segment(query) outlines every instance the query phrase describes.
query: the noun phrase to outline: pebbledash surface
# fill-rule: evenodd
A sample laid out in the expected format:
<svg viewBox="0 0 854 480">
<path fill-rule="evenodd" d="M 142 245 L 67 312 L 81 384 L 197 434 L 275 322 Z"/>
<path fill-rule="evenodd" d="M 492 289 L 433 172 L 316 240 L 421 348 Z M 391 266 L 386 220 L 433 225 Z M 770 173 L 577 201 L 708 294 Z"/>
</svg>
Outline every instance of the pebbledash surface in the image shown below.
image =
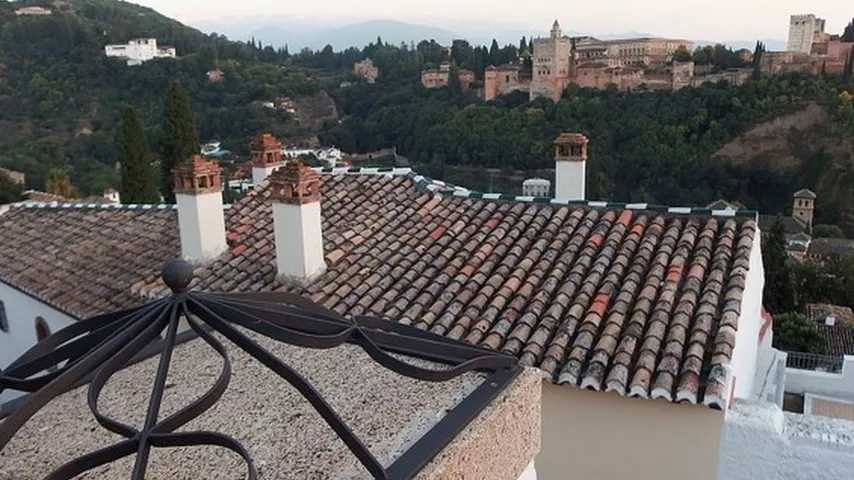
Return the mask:
<svg viewBox="0 0 854 480">
<path fill-rule="evenodd" d="M 319 478 L 444 478 L 455 475 L 502 475 L 515 479 L 534 457 L 539 445 L 539 374 L 534 370 L 523 371 L 513 357 L 494 353 L 386 321 L 364 317 L 346 318 L 288 294 L 216 295 L 184 291 L 192 277 L 190 264 L 172 261 L 164 272 L 180 270 L 184 273 L 179 290 L 164 276 L 176 294 L 136 309 L 96 317 L 59 332 L 29 352 L 0 375 L 0 387 L 26 387 L 35 392 L 0 424 L 0 478 L 22 480 L 48 478 L 246 478 L 276 479 Z M 87 369 L 96 372 L 89 385 L 63 394 L 72 379 L 82 377 L 83 365 L 97 358 Z M 122 368 L 135 352 L 141 363 Z M 59 367 L 33 376 L 48 363 Z M 179 335 L 180 325 L 187 323 L 191 330 Z"/>
</svg>

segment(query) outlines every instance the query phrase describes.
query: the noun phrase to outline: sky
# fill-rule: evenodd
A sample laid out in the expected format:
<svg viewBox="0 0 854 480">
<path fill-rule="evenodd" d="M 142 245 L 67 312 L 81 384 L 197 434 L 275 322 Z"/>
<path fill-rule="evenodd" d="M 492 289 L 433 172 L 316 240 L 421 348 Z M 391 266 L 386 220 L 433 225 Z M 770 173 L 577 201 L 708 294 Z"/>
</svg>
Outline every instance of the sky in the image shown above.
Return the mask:
<svg viewBox="0 0 854 480">
<path fill-rule="evenodd" d="M 390 19 L 445 28 L 464 33 L 466 26 L 546 32 L 555 18 L 559 19 L 564 29 L 591 34 L 638 32 L 695 40 L 726 41 L 762 39 L 786 39 L 789 15 L 799 13 L 814 13 L 828 21 L 827 31 L 839 34 L 854 15 L 854 3 L 850 0 L 821 0 L 814 2 L 798 0 L 649 0 L 642 2 L 635 0 L 514 0 L 306 0 L 130 0 L 150 7 L 192 26 L 259 16 L 294 16 L 319 25 L 339 25 L 377 19 Z"/>
</svg>

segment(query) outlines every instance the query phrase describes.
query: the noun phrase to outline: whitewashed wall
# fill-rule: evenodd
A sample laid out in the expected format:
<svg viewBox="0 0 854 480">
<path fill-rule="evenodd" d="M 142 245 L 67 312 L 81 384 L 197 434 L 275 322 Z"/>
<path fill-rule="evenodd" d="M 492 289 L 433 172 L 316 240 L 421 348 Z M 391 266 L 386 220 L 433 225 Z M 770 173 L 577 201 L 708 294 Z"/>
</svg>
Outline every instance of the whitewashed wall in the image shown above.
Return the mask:
<svg viewBox="0 0 854 480">
<path fill-rule="evenodd" d="M 798 394 L 812 394 L 832 396 L 847 399 L 854 399 L 854 356 L 845 356 L 842 373 L 838 374 L 788 368 L 786 370 L 786 392 Z"/>
<path fill-rule="evenodd" d="M 72 317 L 63 313 L 0 281 L 0 300 L 4 304 L 9 325 L 9 332 L 0 332 L 0 368 L 4 368 L 36 343 L 35 319 L 40 316 L 46 321 L 52 333 L 72 324 L 77 320 Z M 0 393 L 0 404 L 17 396 L 10 392 Z"/>
<path fill-rule="evenodd" d="M 757 229 L 754 238 L 749 265 L 749 269 L 744 290 L 734 352 L 731 364 L 732 372 L 735 380 L 735 398 L 756 398 L 761 387 L 754 384 L 757 374 L 757 365 L 760 355 L 760 343 L 759 334 L 763 323 L 762 312 L 764 281 L 764 267 L 762 262 L 761 243 L 761 232 Z M 766 348 L 771 348 L 769 343 Z"/>
<path fill-rule="evenodd" d="M 728 414 L 723 428 L 717 480 L 795 480 L 799 479 L 820 480 L 835 480 L 850 479 L 854 470 L 854 424 L 833 419 L 784 413 L 772 403 L 737 401 Z"/>
</svg>

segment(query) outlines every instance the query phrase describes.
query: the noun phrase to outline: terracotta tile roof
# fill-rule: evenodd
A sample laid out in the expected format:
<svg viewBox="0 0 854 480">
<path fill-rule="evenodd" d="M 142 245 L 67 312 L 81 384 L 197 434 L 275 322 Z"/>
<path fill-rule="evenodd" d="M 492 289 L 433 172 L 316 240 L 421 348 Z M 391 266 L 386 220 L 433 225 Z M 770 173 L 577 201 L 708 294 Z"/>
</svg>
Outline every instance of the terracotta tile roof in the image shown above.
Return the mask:
<svg viewBox="0 0 854 480">
<path fill-rule="evenodd" d="M 781 221 L 784 229 L 784 233 L 788 235 L 793 235 L 797 234 L 808 233 L 809 227 L 799 219 L 789 216 L 767 215 L 760 215 L 759 218 L 760 229 L 766 233 L 770 233 L 777 221 Z"/>
<path fill-rule="evenodd" d="M 850 257 L 854 256 L 854 240 L 835 238 L 814 238 L 809 245 L 808 255 L 821 258 L 844 257 Z"/>
<path fill-rule="evenodd" d="M 138 303 L 141 299 L 131 293 L 131 285 L 142 277 L 156 274 L 165 261 L 175 256 L 179 249 L 176 212 L 171 208 L 134 208 L 105 206 L 68 208 L 42 206 L 12 208 L 0 217 L 0 280 L 50 304 L 75 317 L 82 318 L 112 310 L 119 310 Z"/>
<path fill-rule="evenodd" d="M 854 355 L 854 328 L 843 325 L 828 326 L 819 324 L 816 327 L 823 341 L 825 348 L 825 354 L 835 356 Z"/>
<path fill-rule="evenodd" d="M 292 290 L 345 314 L 380 316 L 449 337 L 518 356 L 524 364 L 538 367 L 554 382 L 629 395 L 725 406 L 726 368 L 731 357 L 756 224 L 753 217 L 711 217 L 708 210 L 669 209 L 644 205 L 620 206 L 592 202 L 502 201 L 513 197 L 479 194 L 462 190 L 425 183 L 422 177 L 373 175 L 324 175 L 322 207 L 327 272 L 307 286 L 284 285 L 276 279 L 271 207 L 265 187 L 237 202 L 226 215 L 230 251 L 197 271 L 196 288 L 215 291 Z M 166 293 L 154 270 L 162 263 L 151 255 L 134 267 L 139 275 L 131 290 L 135 295 L 156 296 Z M 173 212 L 149 213 L 114 220 L 119 222 L 148 221 L 148 216 L 168 216 L 170 233 L 158 228 L 151 235 L 169 235 L 156 246 L 163 259 L 177 252 Z M 29 236 L 35 241 L 48 233 L 45 218 Z M 100 224 L 98 238 L 112 235 Z M 38 259 L 47 269 L 55 259 Z M 84 269 L 77 276 L 89 278 Z M 109 263 L 122 263 L 111 256 Z"/>
</svg>

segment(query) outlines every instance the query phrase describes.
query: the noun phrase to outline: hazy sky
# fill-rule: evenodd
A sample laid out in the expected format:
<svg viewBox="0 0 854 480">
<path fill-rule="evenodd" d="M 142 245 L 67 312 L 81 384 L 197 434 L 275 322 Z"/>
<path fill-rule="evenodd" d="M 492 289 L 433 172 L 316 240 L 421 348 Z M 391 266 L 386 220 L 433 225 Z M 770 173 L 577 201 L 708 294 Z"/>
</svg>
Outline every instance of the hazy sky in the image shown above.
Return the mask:
<svg viewBox="0 0 854 480">
<path fill-rule="evenodd" d="M 475 24 L 481 27 L 495 24 L 495 28 L 546 31 L 554 18 L 558 18 L 565 30 L 602 34 L 634 31 L 669 36 L 708 40 L 749 40 L 763 38 L 786 39 L 789 15 L 796 13 L 814 13 L 828 20 L 827 31 L 841 33 L 844 26 L 854 15 L 854 0 L 821 0 L 810 2 L 803 0 L 648 0 L 643 2 L 634 0 L 393 0 L 131 0 L 154 8 L 187 24 L 216 21 L 223 18 L 265 15 L 305 16 L 307 22 L 353 23 L 373 19 L 390 19 L 427 24 L 460 32 L 468 25 Z"/>
</svg>

